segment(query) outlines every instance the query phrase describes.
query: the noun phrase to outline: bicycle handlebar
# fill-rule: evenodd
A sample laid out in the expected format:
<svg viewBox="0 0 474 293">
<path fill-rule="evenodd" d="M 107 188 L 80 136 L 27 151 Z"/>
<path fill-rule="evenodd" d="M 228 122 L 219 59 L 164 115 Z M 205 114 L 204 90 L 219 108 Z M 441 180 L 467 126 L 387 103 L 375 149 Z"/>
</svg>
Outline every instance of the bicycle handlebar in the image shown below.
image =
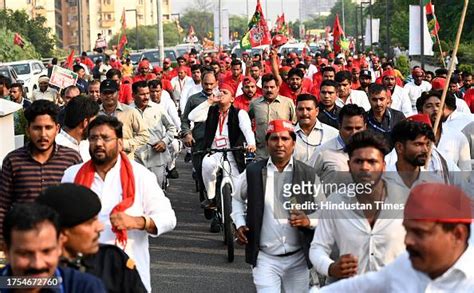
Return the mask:
<svg viewBox="0 0 474 293">
<path fill-rule="evenodd" d="M 227 148 L 219 149 L 209 148 L 205 150 L 202 150 L 194 152 L 192 153 L 197 155 L 200 154 L 204 154 L 221 153 L 225 153 L 234 151 L 238 151 L 242 150 L 245 151 L 246 149 L 245 147 L 241 146 L 237 147 Z"/>
</svg>

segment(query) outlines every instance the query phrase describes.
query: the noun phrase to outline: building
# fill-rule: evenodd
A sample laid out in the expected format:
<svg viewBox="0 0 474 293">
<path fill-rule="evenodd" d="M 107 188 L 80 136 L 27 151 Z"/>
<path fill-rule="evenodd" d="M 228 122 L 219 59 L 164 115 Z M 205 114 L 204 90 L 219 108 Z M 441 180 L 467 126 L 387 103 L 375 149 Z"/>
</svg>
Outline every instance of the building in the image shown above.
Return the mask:
<svg viewBox="0 0 474 293">
<path fill-rule="evenodd" d="M 316 17 L 329 15 L 332 8 L 336 4 L 337 0 L 299 0 L 299 17 L 301 21 L 305 21 Z"/>
<path fill-rule="evenodd" d="M 59 47 L 66 49 L 74 49 L 78 52 L 83 51 L 89 51 L 93 49 L 98 32 L 108 39 L 121 30 L 121 16 L 125 9 L 127 28 L 134 28 L 138 23 L 138 26 L 147 25 L 157 25 L 157 0 L 40 0 L 0 0 L 0 8 L 5 8 L 15 10 L 25 10 L 31 17 L 44 16 L 47 20 L 46 25 L 51 28 L 52 34 L 56 36 L 59 42 Z M 171 5 L 170 0 L 162 0 L 163 16 L 165 20 L 170 18 L 171 14 Z"/>
</svg>

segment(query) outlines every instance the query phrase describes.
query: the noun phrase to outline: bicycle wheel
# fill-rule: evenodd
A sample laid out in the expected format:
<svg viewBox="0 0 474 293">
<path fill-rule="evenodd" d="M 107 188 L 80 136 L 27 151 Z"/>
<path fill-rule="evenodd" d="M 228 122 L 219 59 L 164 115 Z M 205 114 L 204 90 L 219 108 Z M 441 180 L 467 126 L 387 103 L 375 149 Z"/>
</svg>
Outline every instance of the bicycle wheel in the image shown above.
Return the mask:
<svg viewBox="0 0 474 293">
<path fill-rule="evenodd" d="M 232 220 L 230 215 L 232 210 L 232 199 L 231 194 L 232 192 L 230 184 L 226 184 L 223 188 L 223 192 L 222 196 L 224 205 L 223 204 L 224 211 L 223 209 L 224 226 L 224 230 L 225 240 L 227 248 L 228 260 L 229 262 L 233 262 L 234 258 L 234 228 Z"/>
</svg>

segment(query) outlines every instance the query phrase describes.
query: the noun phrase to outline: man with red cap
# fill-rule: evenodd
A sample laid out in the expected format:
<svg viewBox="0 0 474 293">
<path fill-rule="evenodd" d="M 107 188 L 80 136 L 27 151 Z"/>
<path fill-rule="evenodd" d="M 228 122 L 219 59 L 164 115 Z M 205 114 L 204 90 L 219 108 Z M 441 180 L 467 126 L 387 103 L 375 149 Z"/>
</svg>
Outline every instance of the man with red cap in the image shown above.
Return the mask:
<svg viewBox="0 0 474 293">
<path fill-rule="evenodd" d="M 231 215 L 237 228 L 237 241 L 241 244 L 245 244 L 245 254 L 246 262 L 252 265 L 253 280 L 258 292 L 281 292 L 281 287 L 286 292 L 306 292 L 309 284 L 309 244 L 313 236 L 316 222 L 312 219 L 315 213 L 314 206 L 325 200 L 324 195 L 315 194 L 314 189 L 298 192 L 293 192 L 289 190 L 301 187 L 303 183 L 314 184 L 318 181 L 314 174 L 315 170 L 292 157 L 296 141 L 296 136 L 292 122 L 287 120 L 273 120 L 268 124 L 265 140 L 270 158 L 249 165 L 235 183 L 235 190 L 232 203 L 233 211 Z"/>
<path fill-rule="evenodd" d="M 391 108 L 401 112 L 406 116 L 410 116 L 413 112 L 411 102 L 408 94 L 405 89 L 401 87 L 396 84 L 396 72 L 393 70 L 385 70 L 382 75 L 382 84 L 387 88 L 390 93 L 391 98 L 391 102 L 390 106 Z"/>
<path fill-rule="evenodd" d="M 219 149 L 243 146 L 244 141 L 248 144 L 247 151 L 251 152 L 255 152 L 255 138 L 247 112 L 235 108 L 232 104 L 234 97 L 233 86 L 226 84 L 219 85 L 220 91 L 219 95 L 212 95 L 205 101 L 199 105 L 190 112 L 188 117 L 190 121 L 197 123 L 205 123 L 204 142 L 204 149 L 215 148 Z M 202 177 L 207 193 L 207 199 L 201 203 L 203 208 L 209 208 L 216 205 L 216 187 L 217 173 L 223 157 L 223 153 L 216 153 L 204 157 L 202 163 Z M 244 153 L 241 151 L 235 151 L 227 155 L 231 166 L 231 176 L 235 180 L 240 173 L 245 169 Z M 211 224 L 211 232 L 219 232 L 219 221 L 215 216 Z"/>
<path fill-rule="evenodd" d="M 460 292 L 474 292 L 474 272 L 472 264 L 474 263 L 474 251 L 469 242 L 469 237 L 471 232 L 472 214 L 471 201 L 464 191 L 455 186 L 436 183 L 425 183 L 416 186 L 411 191 L 405 206 L 403 224 L 406 230 L 405 243 L 407 252 L 403 254 L 379 271 L 337 282 L 329 286 L 323 288 L 318 292 Z"/>
<path fill-rule="evenodd" d="M 243 94 L 236 97 L 233 103 L 233 107 L 246 111 L 248 113 L 251 100 L 261 95 L 261 89 L 259 94 L 259 92 L 256 83 L 255 79 L 254 79 L 250 76 L 245 76 L 243 79 L 242 84 L 242 88 Z"/>
<path fill-rule="evenodd" d="M 140 81 L 144 81 L 148 80 L 148 75 L 150 72 L 150 64 L 148 60 L 141 60 L 138 66 L 138 74 L 136 74 L 133 78 L 132 83 L 134 83 Z"/>
<path fill-rule="evenodd" d="M 424 80 L 424 70 L 419 67 L 414 67 L 412 71 L 412 73 L 413 81 L 406 84 L 404 88 L 407 92 L 411 102 L 413 111 L 415 113 L 417 112 L 416 107 L 416 102 L 423 92 L 426 92 L 431 90 L 431 84 Z"/>
<path fill-rule="evenodd" d="M 170 80 L 177 75 L 177 73 L 172 67 L 172 63 L 170 58 L 166 57 L 163 61 L 163 75 L 166 79 Z"/>
<path fill-rule="evenodd" d="M 443 111 L 441 124 L 439 123 L 434 142 L 437 148 L 446 159 L 453 162 L 462 170 L 471 171 L 471 161 L 469 144 L 465 136 L 461 132 L 464 126 L 459 127 L 459 130 L 454 127 L 450 127 L 443 122 L 455 113 L 456 106 L 455 97 L 450 93 L 446 96 L 445 105 L 441 108 L 441 92 L 435 91 L 430 91 L 422 94 L 420 98 L 417 101 L 417 108 L 419 113 L 424 114 L 428 114 L 430 117 L 431 123 L 434 127 L 436 117 L 439 111 Z M 467 121 L 460 125 L 467 125 L 471 120 L 469 116 Z M 456 121 L 453 120 L 452 126 L 456 125 Z M 461 112 L 459 115 L 463 115 Z"/>
</svg>

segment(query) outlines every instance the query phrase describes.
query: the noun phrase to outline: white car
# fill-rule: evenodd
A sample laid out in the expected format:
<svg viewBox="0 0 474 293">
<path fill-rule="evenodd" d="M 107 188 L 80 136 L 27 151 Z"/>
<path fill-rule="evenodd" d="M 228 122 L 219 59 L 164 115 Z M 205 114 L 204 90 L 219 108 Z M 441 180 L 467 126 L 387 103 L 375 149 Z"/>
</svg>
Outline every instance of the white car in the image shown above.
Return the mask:
<svg viewBox="0 0 474 293">
<path fill-rule="evenodd" d="M 307 54 L 311 53 L 310 52 L 310 47 L 305 43 L 288 43 L 279 48 L 279 53 L 283 56 L 285 56 L 289 53 L 294 52 L 301 56 L 302 53 L 304 48 L 308 49 L 307 50 Z"/>
<path fill-rule="evenodd" d="M 9 65 L 13 67 L 18 75 L 18 79 L 22 80 L 24 82 L 24 86 L 27 91 L 27 97 L 31 99 L 33 91 L 38 88 L 38 78 L 43 75 L 48 75 L 48 70 L 43 64 L 41 60 L 24 60 L 20 61 L 5 63 L 3 65 Z"/>
</svg>

